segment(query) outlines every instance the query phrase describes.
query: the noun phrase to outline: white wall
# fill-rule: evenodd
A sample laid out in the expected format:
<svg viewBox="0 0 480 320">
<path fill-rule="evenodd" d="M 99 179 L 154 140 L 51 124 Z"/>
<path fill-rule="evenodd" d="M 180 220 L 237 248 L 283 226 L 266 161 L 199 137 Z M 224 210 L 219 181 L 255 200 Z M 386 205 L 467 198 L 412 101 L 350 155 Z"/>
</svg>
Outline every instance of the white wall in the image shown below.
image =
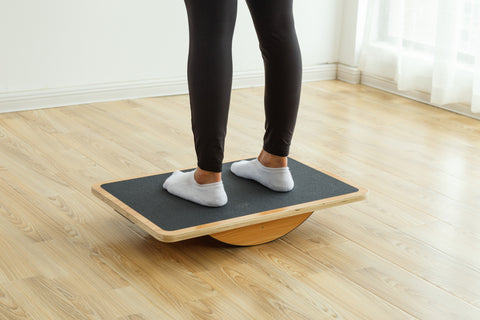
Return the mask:
<svg viewBox="0 0 480 320">
<path fill-rule="evenodd" d="M 340 28 L 341 32 L 339 38 L 340 40 L 338 62 L 337 75 L 337 79 L 351 83 L 357 84 L 360 83 L 361 74 L 358 68 L 360 52 L 362 47 L 362 41 L 366 16 L 367 0 L 343 0 L 342 14 Z"/>
<path fill-rule="evenodd" d="M 349 66 L 356 66 L 357 62 L 356 50 L 357 40 L 356 42 L 357 33 L 356 35 L 358 4 L 358 0 L 344 0 L 344 5 L 342 14 L 341 25 L 341 35 L 340 39 L 339 62 Z"/>
<path fill-rule="evenodd" d="M 188 23 L 183 0 L 41 0 L 0 0 L 0 112 L 99 101 L 182 93 L 187 93 L 186 76 L 186 66 L 188 46 Z M 333 68 L 324 68 L 324 63 L 334 63 L 338 61 L 343 11 L 343 0 L 295 0 L 294 5 L 295 20 L 304 64 L 304 81 L 332 77 Z M 245 1 L 238 0 L 238 15 L 234 37 L 233 53 L 234 59 L 234 87 L 263 85 L 263 65 L 254 28 Z"/>
<path fill-rule="evenodd" d="M 340 20 L 340 27 L 341 31 L 340 36 L 340 45 L 338 61 L 343 64 L 354 67 L 358 66 L 358 60 L 361 47 L 364 30 L 368 0 L 343 0 L 342 16 Z"/>
</svg>

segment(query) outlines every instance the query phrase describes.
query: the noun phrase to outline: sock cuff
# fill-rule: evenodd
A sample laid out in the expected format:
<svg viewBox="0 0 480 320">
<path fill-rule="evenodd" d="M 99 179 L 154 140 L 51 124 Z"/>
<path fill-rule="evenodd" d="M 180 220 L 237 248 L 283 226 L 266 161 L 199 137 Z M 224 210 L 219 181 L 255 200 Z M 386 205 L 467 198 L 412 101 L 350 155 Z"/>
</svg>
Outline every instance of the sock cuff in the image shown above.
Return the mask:
<svg viewBox="0 0 480 320">
<path fill-rule="evenodd" d="M 194 180 L 195 183 L 197 187 L 202 188 L 214 188 L 223 187 L 223 183 L 222 181 L 213 183 L 205 184 L 200 184 Z"/>
<path fill-rule="evenodd" d="M 288 165 L 287 167 L 273 168 L 267 167 L 262 164 L 258 159 L 255 159 L 258 167 L 263 170 L 273 172 L 281 172 L 283 171 L 288 172 L 290 171 Z"/>
<path fill-rule="evenodd" d="M 199 188 L 214 188 L 223 187 L 223 181 L 211 183 L 205 184 L 201 184 L 196 181 L 194 175 L 195 170 L 192 171 L 188 173 L 192 174 L 191 175 L 191 179 L 194 185 Z"/>
</svg>

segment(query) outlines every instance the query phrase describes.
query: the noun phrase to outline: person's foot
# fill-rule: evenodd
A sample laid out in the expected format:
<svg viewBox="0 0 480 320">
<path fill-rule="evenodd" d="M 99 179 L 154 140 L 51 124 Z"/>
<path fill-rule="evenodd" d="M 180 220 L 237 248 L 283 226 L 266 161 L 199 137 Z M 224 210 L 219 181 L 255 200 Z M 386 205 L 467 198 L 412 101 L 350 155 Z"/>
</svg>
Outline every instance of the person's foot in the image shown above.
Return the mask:
<svg viewBox="0 0 480 320">
<path fill-rule="evenodd" d="M 286 157 L 280 157 L 269 154 L 262 150 L 262 152 L 258 158 L 251 160 L 244 160 L 233 163 L 230 170 L 236 175 L 243 178 L 255 180 L 256 181 L 272 190 L 280 192 L 286 192 L 291 191 L 294 187 L 294 182 L 289 169 L 287 165 L 287 161 Z"/>
<path fill-rule="evenodd" d="M 171 176 L 167 178 L 162 187 L 170 193 L 174 195 L 201 205 L 211 207 L 220 207 L 225 205 L 228 201 L 228 199 L 222 181 L 218 181 L 209 183 L 201 183 L 197 182 L 196 177 L 197 175 L 202 176 L 196 171 L 202 171 L 198 169 L 193 171 L 185 172 L 177 171 L 173 172 Z M 200 182 L 212 180 L 212 178 L 207 176 L 203 176 Z M 218 180 L 218 178 L 214 178 L 214 180 Z"/>
</svg>

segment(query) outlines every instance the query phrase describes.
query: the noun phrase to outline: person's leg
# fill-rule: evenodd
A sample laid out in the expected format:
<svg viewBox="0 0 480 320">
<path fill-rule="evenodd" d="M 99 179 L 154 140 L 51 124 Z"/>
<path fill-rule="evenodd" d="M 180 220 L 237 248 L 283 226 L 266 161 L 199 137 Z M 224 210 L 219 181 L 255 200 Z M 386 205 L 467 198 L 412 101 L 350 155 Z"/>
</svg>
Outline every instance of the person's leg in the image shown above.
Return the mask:
<svg viewBox="0 0 480 320">
<path fill-rule="evenodd" d="M 255 180 L 276 191 L 288 191 L 293 189 L 294 183 L 287 165 L 287 159 L 297 117 L 301 89 L 302 67 L 301 54 L 295 29 L 292 8 L 294 0 L 246 0 L 250 10 L 254 23 L 261 50 L 265 68 L 265 130 L 263 149 L 256 160 L 248 161 L 242 161 L 232 165 L 232 171 L 239 176 Z"/>
<path fill-rule="evenodd" d="M 232 80 L 232 41 L 237 11 L 237 0 L 185 0 L 188 15 L 189 27 L 189 50 L 187 71 L 191 112 L 191 120 L 199 169 L 212 172 L 221 172 L 230 100 Z"/>
<path fill-rule="evenodd" d="M 301 54 L 294 24 L 293 9 L 293 0 L 246 0 L 256 29 L 265 68 L 265 117 L 266 115 L 264 142 L 263 149 L 273 155 L 284 157 L 288 156 L 290 145 L 294 131 L 298 110 L 300 96 L 302 76 L 302 63 Z"/>
<path fill-rule="evenodd" d="M 187 72 L 191 112 L 191 121 L 197 157 L 197 169 L 186 173 L 176 172 L 165 181 L 164 188 L 171 193 L 191 201 L 208 206 L 220 206 L 226 204 L 227 198 L 221 180 L 221 173 L 230 99 L 232 78 L 232 59 L 231 48 L 237 10 L 237 0 L 185 0 L 189 25 L 189 48 Z"/>
</svg>

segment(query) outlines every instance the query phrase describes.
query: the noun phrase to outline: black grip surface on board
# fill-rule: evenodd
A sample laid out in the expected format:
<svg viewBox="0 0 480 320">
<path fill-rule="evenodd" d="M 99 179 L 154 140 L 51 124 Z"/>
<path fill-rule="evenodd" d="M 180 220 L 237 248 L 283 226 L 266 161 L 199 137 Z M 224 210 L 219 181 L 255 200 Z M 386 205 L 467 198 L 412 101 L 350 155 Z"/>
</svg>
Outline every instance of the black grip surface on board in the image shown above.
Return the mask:
<svg viewBox="0 0 480 320">
<path fill-rule="evenodd" d="M 254 181 L 237 177 L 230 171 L 230 167 L 233 162 L 223 164 L 222 178 L 228 198 L 228 203 L 224 207 L 216 208 L 208 208 L 179 198 L 170 194 L 162 188 L 164 181 L 169 177 L 171 173 L 160 174 L 103 184 L 102 188 L 165 231 L 172 231 L 266 211 L 333 197 L 357 192 L 358 189 L 335 178 L 303 164 L 289 157 L 288 164 L 295 183 L 294 189 L 286 193 L 275 192 Z"/>
</svg>

